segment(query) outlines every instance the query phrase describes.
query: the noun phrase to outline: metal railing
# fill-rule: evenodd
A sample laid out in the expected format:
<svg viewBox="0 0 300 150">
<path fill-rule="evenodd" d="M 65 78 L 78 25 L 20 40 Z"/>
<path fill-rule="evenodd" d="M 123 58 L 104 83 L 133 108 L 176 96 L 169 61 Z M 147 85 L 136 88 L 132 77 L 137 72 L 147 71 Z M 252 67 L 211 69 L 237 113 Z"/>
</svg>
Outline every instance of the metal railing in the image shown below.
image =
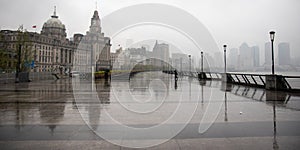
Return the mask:
<svg viewBox="0 0 300 150">
<path fill-rule="evenodd" d="M 288 90 L 292 90 L 293 92 L 293 90 L 298 91 L 300 91 L 300 76 L 282 76 L 285 78 L 283 78 L 285 83 L 286 83 Z"/>
<path fill-rule="evenodd" d="M 232 73 L 227 73 L 227 74 L 229 77 L 230 81 L 228 81 L 228 83 L 242 85 L 250 86 L 254 87 L 265 88 L 266 86 L 266 76 L 268 75 L 260 74 L 252 74 Z M 287 89 L 285 90 L 290 91 L 300 91 L 300 76 L 282 76 L 282 79 Z M 222 73 L 216 72 L 204 72 L 206 76 L 206 80 L 221 80 L 222 78 Z M 198 74 L 200 74 L 200 72 L 193 72 L 186 71 L 182 72 L 177 73 L 182 76 L 188 76 L 198 78 Z"/>
<path fill-rule="evenodd" d="M 242 74 L 232 73 L 228 73 L 229 77 L 230 75 L 231 81 L 229 82 L 236 84 L 248 85 L 251 86 L 260 87 L 262 88 L 266 86 L 265 76 L 267 75 L 255 74 Z"/>
<path fill-rule="evenodd" d="M 205 72 L 207 79 L 214 80 L 221 80 L 222 76 L 221 73 L 215 72 Z"/>
<path fill-rule="evenodd" d="M 266 76 L 268 75 L 256 74 L 244 74 L 232 73 L 228 73 L 231 79 L 230 83 L 244 85 L 257 87 L 264 88 L 266 87 Z M 292 91 L 300 91 L 300 76 L 282 76 L 282 78 L 281 78 L 287 89 L 285 90 Z"/>
</svg>

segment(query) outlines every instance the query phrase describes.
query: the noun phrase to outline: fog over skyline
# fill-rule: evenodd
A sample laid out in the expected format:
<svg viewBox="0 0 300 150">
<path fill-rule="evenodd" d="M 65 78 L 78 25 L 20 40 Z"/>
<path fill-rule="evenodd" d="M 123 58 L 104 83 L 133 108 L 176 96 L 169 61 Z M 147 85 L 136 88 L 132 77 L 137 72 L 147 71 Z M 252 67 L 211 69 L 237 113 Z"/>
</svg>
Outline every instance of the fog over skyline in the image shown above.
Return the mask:
<svg viewBox="0 0 300 150">
<path fill-rule="evenodd" d="M 276 31 L 275 42 L 275 51 L 277 51 L 277 45 L 281 42 L 289 42 L 291 50 L 291 58 L 300 57 L 300 17 L 297 15 L 300 14 L 300 1 L 298 0 L 220 0 L 185 0 L 187 1 L 178 0 L 98 0 L 97 8 L 101 18 L 119 9 L 133 5 L 147 3 L 158 3 L 170 5 L 184 10 L 197 18 L 210 32 L 221 50 L 223 44 L 227 44 L 229 48 L 238 48 L 244 41 L 250 46 L 259 46 L 261 53 L 264 53 L 264 44 L 270 41 L 268 32 L 272 30 Z M 57 13 L 59 18 L 66 27 L 67 31 L 67 37 L 71 37 L 75 33 L 80 33 L 84 34 L 89 28 L 91 19 L 93 12 L 96 8 L 95 4 L 96 0 L 53 0 L 49 1 L 43 0 L 0 0 L 1 11 L 0 16 L 1 22 L 0 26 L 1 30 L 7 29 L 16 30 L 19 25 L 23 24 L 25 29 L 29 31 L 36 31 L 31 27 L 37 24 L 37 32 L 40 32 L 44 22 L 48 20 L 53 13 L 53 7 L 57 5 Z M 105 34 L 105 27 L 103 31 Z"/>
</svg>

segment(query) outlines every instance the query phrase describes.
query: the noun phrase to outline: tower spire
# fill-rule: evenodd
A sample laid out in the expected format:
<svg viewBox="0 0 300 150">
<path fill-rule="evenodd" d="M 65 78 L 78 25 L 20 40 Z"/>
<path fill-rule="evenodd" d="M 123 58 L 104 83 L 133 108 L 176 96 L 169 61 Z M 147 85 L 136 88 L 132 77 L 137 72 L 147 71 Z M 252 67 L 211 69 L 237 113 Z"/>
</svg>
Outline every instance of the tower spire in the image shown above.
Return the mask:
<svg viewBox="0 0 300 150">
<path fill-rule="evenodd" d="M 58 16 L 56 14 L 56 6 L 54 6 L 54 11 L 53 16 L 50 17 L 54 18 L 58 18 Z"/>
<path fill-rule="evenodd" d="M 98 8 L 98 5 L 97 0 L 95 2 L 95 10 L 99 9 Z"/>
<path fill-rule="evenodd" d="M 56 16 L 56 6 L 54 6 L 54 16 Z"/>
</svg>

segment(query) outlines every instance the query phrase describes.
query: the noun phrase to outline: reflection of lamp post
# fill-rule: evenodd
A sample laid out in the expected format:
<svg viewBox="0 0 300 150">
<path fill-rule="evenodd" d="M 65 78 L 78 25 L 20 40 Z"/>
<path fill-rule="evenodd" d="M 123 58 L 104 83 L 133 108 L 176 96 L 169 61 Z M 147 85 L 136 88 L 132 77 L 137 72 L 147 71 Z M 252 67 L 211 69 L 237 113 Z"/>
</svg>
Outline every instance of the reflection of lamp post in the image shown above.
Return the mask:
<svg viewBox="0 0 300 150">
<path fill-rule="evenodd" d="M 227 92 L 225 90 L 225 116 L 224 121 L 227 122 L 228 121 L 227 110 Z"/>
<path fill-rule="evenodd" d="M 223 45 L 224 49 L 224 73 L 226 73 L 227 72 L 226 67 L 226 49 L 227 45 Z"/>
<path fill-rule="evenodd" d="M 279 149 L 279 147 L 277 141 L 277 136 L 276 138 L 277 134 L 276 119 L 276 107 L 275 103 L 277 102 L 273 101 L 273 130 L 274 128 L 273 133 L 273 149 L 275 150 Z"/>
<path fill-rule="evenodd" d="M 204 101 L 204 93 L 202 92 L 204 92 L 203 88 L 204 84 L 202 84 L 201 87 L 201 103 L 203 107 Z"/>
<path fill-rule="evenodd" d="M 274 75 L 274 49 L 273 45 L 275 36 L 275 32 L 274 31 L 270 31 L 271 46 L 272 56 L 272 75 Z"/>
</svg>

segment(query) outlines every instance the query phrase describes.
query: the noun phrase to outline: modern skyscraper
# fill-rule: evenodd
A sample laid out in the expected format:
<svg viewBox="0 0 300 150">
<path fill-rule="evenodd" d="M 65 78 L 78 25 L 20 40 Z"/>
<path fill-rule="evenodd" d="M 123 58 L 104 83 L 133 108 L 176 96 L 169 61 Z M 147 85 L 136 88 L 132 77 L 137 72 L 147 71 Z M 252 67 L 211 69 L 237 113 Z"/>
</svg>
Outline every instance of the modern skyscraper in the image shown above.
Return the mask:
<svg viewBox="0 0 300 150">
<path fill-rule="evenodd" d="M 255 46 L 251 47 L 251 48 L 253 59 L 254 67 L 259 67 L 260 65 L 260 56 L 259 58 L 260 54 L 259 56 L 260 51 L 259 53 L 259 47 L 258 46 Z"/>
<path fill-rule="evenodd" d="M 271 65 L 271 56 L 272 58 L 271 53 L 271 44 L 272 43 L 269 42 L 265 43 L 265 61 L 264 65 L 268 65 L 267 66 Z"/>
<path fill-rule="evenodd" d="M 253 58 L 253 54 L 250 47 L 245 43 L 244 43 L 239 47 L 240 57 L 239 68 L 243 70 L 248 70 L 253 68 L 254 64 Z"/>
<path fill-rule="evenodd" d="M 279 65 L 290 65 L 291 63 L 290 48 L 290 47 L 289 43 L 279 43 L 278 48 L 278 61 Z"/>
<path fill-rule="evenodd" d="M 239 56 L 238 51 L 238 49 L 237 48 L 233 48 L 229 50 L 228 61 L 228 68 L 231 69 L 229 68 L 235 69 L 237 68 L 238 62 L 238 56 L 239 58 L 238 54 Z"/>
<path fill-rule="evenodd" d="M 222 52 L 218 51 L 220 52 L 215 52 L 214 55 L 214 59 L 213 57 L 214 63 L 211 64 L 212 69 L 213 68 L 217 68 L 223 70 L 220 68 L 224 68 L 224 54 L 222 50 Z M 220 71 L 219 69 L 218 71 Z"/>
<path fill-rule="evenodd" d="M 189 67 L 189 61 L 188 56 L 187 54 L 179 53 L 172 53 L 172 66 L 176 68 L 179 71 L 188 71 Z"/>
</svg>

